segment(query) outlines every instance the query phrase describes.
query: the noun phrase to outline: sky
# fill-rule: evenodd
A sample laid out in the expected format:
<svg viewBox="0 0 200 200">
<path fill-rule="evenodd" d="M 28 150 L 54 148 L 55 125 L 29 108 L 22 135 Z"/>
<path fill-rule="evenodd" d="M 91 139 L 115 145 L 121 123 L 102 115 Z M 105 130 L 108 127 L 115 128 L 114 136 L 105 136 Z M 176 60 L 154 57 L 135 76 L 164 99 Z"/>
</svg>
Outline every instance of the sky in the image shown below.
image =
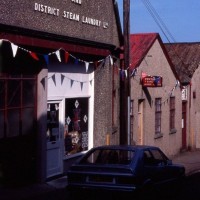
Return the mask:
<svg viewBox="0 0 200 200">
<path fill-rule="evenodd" d="M 130 0 L 130 33 L 159 33 L 164 43 L 183 42 L 200 42 L 200 0 Z M 118 4 L 119 11 L 120 13 L 121 23 L 123 23 L 123 0 L 117 0 Z M 157 14 L 154 14 L 154 19 L 149 12 L 147 8 L 147 3 L 152 5 Z M 154 20 L 155 16 L 159 25 Z M 161 29 L 159 26 L 162 26 L 162 31 Z M 158 20 L 161 19 L 161 22 Z"/>
</svg>

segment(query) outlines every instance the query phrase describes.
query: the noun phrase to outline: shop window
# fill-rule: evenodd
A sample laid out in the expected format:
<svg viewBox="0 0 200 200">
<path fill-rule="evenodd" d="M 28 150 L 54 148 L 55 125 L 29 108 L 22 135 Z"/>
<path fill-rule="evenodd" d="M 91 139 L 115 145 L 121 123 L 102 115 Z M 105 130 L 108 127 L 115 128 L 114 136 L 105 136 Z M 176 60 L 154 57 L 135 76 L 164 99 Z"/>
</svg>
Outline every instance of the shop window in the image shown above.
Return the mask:
<svg viewBox="0 0 200 200">
<path fill-rule="evenodd" d="M 17 76 L 5 76 L 0 78 L 0 128 L 1 126 L 0 134 L 0 138 L 9 137 L 13 137 L 26 134 L 33 133 L 34 129 L 34 124 L 36 104 L 36 80 L 35 76 L 27 78 L 23 77 L 23 75 L 19 75 Z"/>
<path fill-rule="evenodd" d="M 65 102 L 65 130 L 64 134 L 65 142 L 65 151 L 66 155 L 69 155 L 77 153 L 83 151 L 88 150 L 88 98 L 72 98 L 70 99 L 66 99 Z"/>
</svg>

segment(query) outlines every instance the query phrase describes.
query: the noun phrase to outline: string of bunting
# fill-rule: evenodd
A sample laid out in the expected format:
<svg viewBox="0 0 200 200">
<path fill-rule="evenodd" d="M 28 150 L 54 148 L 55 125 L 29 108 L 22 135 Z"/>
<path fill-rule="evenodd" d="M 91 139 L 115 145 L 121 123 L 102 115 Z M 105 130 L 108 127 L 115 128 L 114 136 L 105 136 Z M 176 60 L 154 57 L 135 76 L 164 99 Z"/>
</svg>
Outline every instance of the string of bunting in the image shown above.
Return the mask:
<svg viewBox="0 0 200 200">
<path fill-rule="evenodd" d="M 138 68 L 136 68 L 134 69 L 133 70 L 130 76 L 130 77 L 134 77 L 133 78 L 137 76 L 139 77 L 139 80 L 134 79 L 139 83 L 141 83 L 141 78 L 144 76 L 152 76 L 150 75 L 145 74 L 147 73 L 141 72 L 141 75 L 138 75 Z M 175 85 L 168 93 L 167 91 L 167 96 L 165 100 L 160 103 L 162 104 L 166 104 L 164 103 L 168 102 L 169 99 L 172 95 L 174 90 L 178 87 L 180 87 L 180 83 L 177 79 Z"/>
<path fill-rule="evenodd" d="M 68 78 L 66 79 L 70 80 L 71 84 L 71 88 L 73 86 L 74 82 L 80 83 L 81 89 L 82 90 L 83 89 L 83 85 L 84 83 L 88 83 L 89 82 L 92 87 L 92 83 L 94 79 L 94 77 L 91 79 L 87 81 L 81 81 L 70 78 L 67 76 L 61 73 L 55 73 L 47 78 L 49 79 L 47 80 L 52 79 L 56 87 L 56 74 L 59 74 L 61 77 L 61 85 L 62 85 L 65 78 Z"/>
<path fill-rule="evenodd" d="M 70 57 L 71 57 L 75 60 L 75 64 L 77 64 L 80 62 L 86 63 L 85 64 L 86 72 L 88 72 L 89 66 L 91 64 L 99 65 L 97 64 L 105 61 L 105 59 L 109 58 L 111 66 L 116 66 L 113 59 L 111 55 L 108 55 L 106 58 L 94 61 L 87 61 L 80 59 L 69 53 L 69 52 L 62 48 L 59 48 L 58 50 L 51 52 L 47 54 L 43 54 L 34 52 L 27 49 L 21 47 L 6 39 L 0 39 L 0 47 L 4 41 L 7 42 L 9 42 L 11 44 L 12 54 L 13 52 L 13 57 L 16 57 L 18 50 L 19 49 L 20 49 L 28 53 L 34 59 L 38 61 L 39 61 L 39 59 L 38 55 L 39 55 L 43 56 L 47 65 L 49 64 L 49 56 L 55 54 L 59 62 L 62 62 L 60 51 L 63 50 L 65 53 L 65 58 L 64 58 L 66 63 L 68 62 L 69 58 Z M 119 72 L 120 70 L 120 77 L 123 81 L 126 78 L 128 78 L 128 73 L 129 67 L 126 69 L 122 69 L 118 67 L 117 68 Z"/>
<path fill-rule="evenodd" d="M 16 57 L 18 49 L 20 49 L 30 54 L 31 57 L 36 60 L 39 61 L 39 59 L 38 55 L 42 55 L 43 56 L 45 60 L 47 65 L 49 64 L 49 56 L 55 54 L 59 62 L 62 62 L 61 56 L 61 52 L 59 51 L 63 50 L 65 53 L 65 61 L 67 64 L 69 57 L 71 57 L 75 60 L 75 64 L 79 64 L 77 63 L 81 62 L 85 63 L 86 72 L 88 71 L 90 63 L 91 64 L 97 64 L 105 61 L 105 59 L 109 58 L 111 66 L 115 65 L 113 59 L 111 55 L 108 55 L 106 58 L 94 61 L 87 61 L 80 59 L 69 53 L 69 52 L 62 48 L 59 48 L 58 50 L 51 52 L 47 54 L 43 54 L 34 52 L 21 47 L 6 39 L 0 39 L 0 47 L 4 41 L 7 42 L 9 42 L 11 45 L 13 56 L 14 57 Z"/>
</svg>

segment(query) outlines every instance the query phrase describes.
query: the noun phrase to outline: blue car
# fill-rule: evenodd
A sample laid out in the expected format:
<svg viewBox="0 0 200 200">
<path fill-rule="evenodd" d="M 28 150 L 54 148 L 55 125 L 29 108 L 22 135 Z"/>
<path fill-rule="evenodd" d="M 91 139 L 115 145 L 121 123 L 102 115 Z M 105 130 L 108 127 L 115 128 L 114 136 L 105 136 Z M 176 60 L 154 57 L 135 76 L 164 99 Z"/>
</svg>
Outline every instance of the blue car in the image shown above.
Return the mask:
<svg viewBox="0 0 200 200">
<path fill-rule="evenodd" d="M 161 185 L 181 180 L 185 175 L 185 170 L 184 166 L 180 165 L 176 165 L 171 162 L 167 157 L 158 147 L 148 146 L 124 146 L 116 145 L 114 146 L 102 146 L 93 148 L 89 151 L 74 164 L 73 164 L 68 172 L 68 186 L 70 190 L 85 189 L 110 190 L 117 191 L 124 191 L 133 192 L 144 188 L 153 187 L 157 185 Z"/>
</svg>

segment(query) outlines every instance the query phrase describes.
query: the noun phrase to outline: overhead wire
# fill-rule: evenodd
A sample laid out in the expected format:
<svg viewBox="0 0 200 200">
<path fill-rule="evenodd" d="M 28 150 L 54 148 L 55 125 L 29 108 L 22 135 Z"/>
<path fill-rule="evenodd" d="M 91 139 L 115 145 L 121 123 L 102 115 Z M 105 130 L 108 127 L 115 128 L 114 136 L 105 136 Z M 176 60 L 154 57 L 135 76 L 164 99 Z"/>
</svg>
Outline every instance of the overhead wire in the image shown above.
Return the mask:
<svg viewBox="0 0 200 200">
<path fill-rule="evenodd" d="M 170 42 L 170 37 L 174 44 L 175 42 L 176 44 L 176 40 L 175 39 L 164 22 L 156 10 L 150 2 L 149 0 L 142 0 L 142 1 L 144 5 L 148 11 L 150 15 L 151 15 L 155 22 L 158 26 L 159 27 L 163 34 L 166 38 L 169 44 L 172 44 L 171 40 Z M 177 56 L 182 64 L 186 65 L 182 58 L 179 55 L 176 51 L 174 47 L 172 45 L 172 50 L 174 51 L 175 55 L 176 56 Z"/>
<path fill-rule="evenodd" d="M 169 30 L 167 26 L 162 19 L 156 10 L 150 2 L 149 0 L 144 0 L 148 6 L 149 7 L 156 18 L 160 23 L 167 33 L 174 43 L 176 43 L 176 41 L 174 37 Z"/>
</svg>

